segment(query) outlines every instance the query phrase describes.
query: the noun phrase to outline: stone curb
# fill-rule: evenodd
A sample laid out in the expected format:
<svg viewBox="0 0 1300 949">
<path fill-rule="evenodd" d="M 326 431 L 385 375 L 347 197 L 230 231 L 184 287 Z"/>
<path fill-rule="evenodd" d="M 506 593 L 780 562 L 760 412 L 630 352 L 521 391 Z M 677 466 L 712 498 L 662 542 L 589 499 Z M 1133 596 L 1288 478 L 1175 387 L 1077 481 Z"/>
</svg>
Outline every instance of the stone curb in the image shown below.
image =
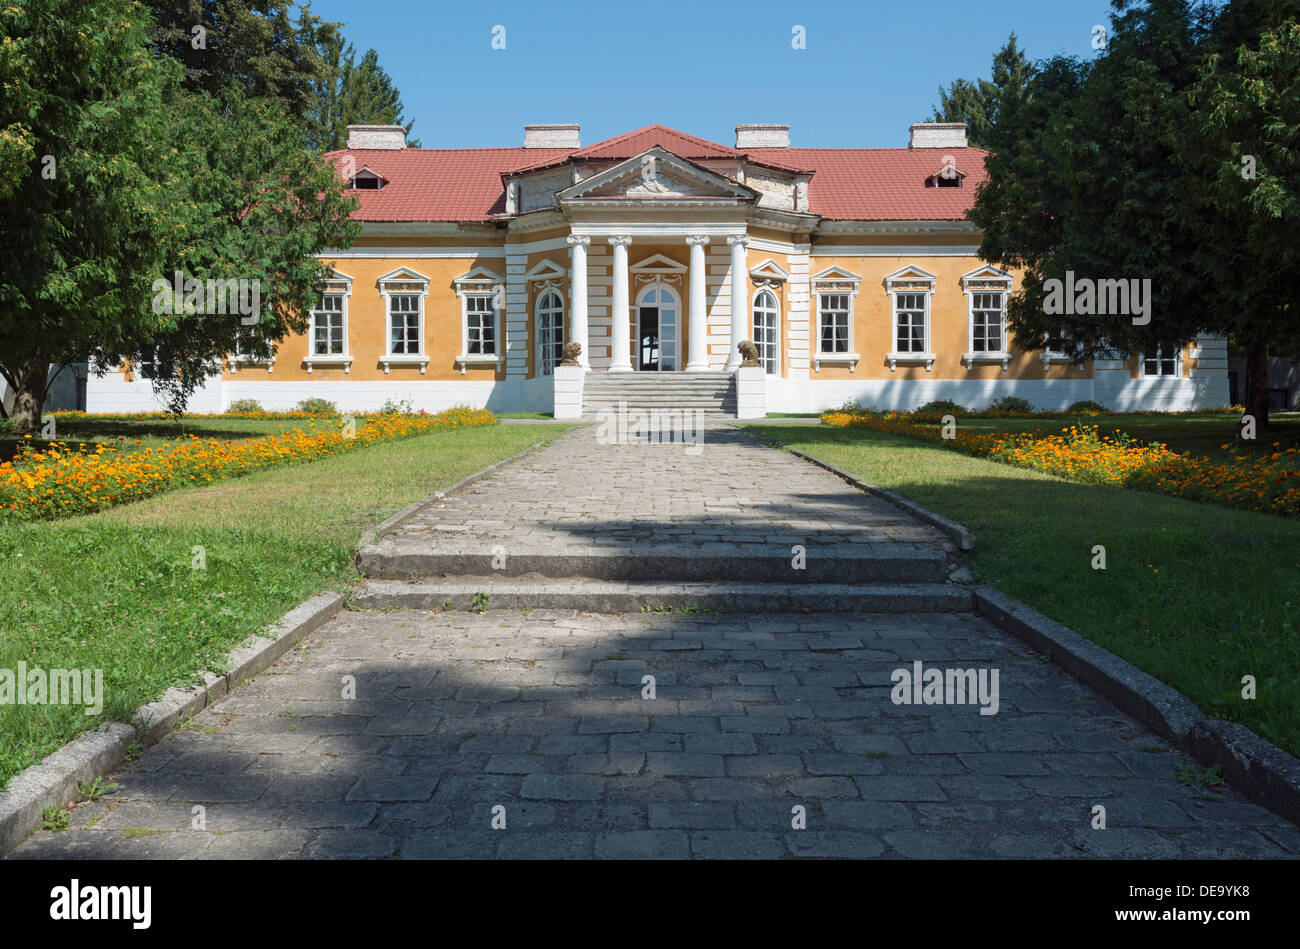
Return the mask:
<svg viewBox="0 0 1300 949">
<path fill-rule="evenodd" d="M 891 491 L 864 481 L 818 458 L 775 441 L 785 451 L 826 470 L 859 489 L 904 510 L 918 519 L 936 528 L 956 542 L 960 550 L 972 550 L 975 544 L 975 535 L 967 528 L 919 505 Z"/>
<path fill-rule="evenodd" d="M 500 468 L 521 459 L 545 446 L 568 432 L 571 428 L 543 439 L 514 455 L 494 463 L 464 478 L 424 499 L 414 502 L 362 534 L 359 542 L 356 563 L 360 563 L 361 552 L 372 546 L 381 538 L 446 497 L 488 476 Z M 578 420 L 573 420 L 569 425 L 581 424 Z M 553 424 L 567 424 L 558 420 Z"/>
<path fill-rule="evenodd" d="M 1258 736 L 1240 724 L 1204 718 L 1194 726 L 1189 736 L 1189 750 L 1198 760 L 1208 765 L 1222 765 L 1224 778 L 1257 803 L 1300 825 L 1300 760 Z"/>
<path fill-rule="evenodd" d="M 982 586 L 972 589 L 976 612 L 1027 643 L 1130 715 L 1179 744 L 1204 765 L 1222 765 L 1225 780 L 1249 799 L 1300 825 L 1300 760 L 1236 723 L 1207 719 L 1198 707 L 1179 692 L 1071 630 L 990 587 Z"/>
<path fill-rule="evenodd" d="M 228 654 L 230 670 L 223 674 L 203 673 L 204 685 L 187 690 L 171 688 L 159 700 L 140 707 L 133 718 L 133 724 L 107 723 L 70 741 L 57 751 L 12 778 L 6 790 L 0 792 L 0 854 L 7 853 L 41 826 L 43 808 L 64 806 L 78 795 L 78 782 L 91 781 L 111 771 L 124 760 L 130 745 L 137 742 L 146 747 L 163 738 L 181 720 L 223 697 L 244 680 L 269 667 L 303 637 L 315 631 L 344 606 L 344 596 L 329 591 L 309 598 L 287 614 L 261 636 L 253 636 Z"/>
<path fill-rule="evenodd" d="M 1123 711 L 1152 728 L 1163 736 L 1184 745 L 1191 729 L 1203 716 L 1198 708 L 1174 689 L 1059 623 L 991 587 L 980 585 L 972 590 L 976 612 L 1028 643 L 1038 652 L 1048 655 L 1051 661 L 1104 696 Z"/>
</svg>

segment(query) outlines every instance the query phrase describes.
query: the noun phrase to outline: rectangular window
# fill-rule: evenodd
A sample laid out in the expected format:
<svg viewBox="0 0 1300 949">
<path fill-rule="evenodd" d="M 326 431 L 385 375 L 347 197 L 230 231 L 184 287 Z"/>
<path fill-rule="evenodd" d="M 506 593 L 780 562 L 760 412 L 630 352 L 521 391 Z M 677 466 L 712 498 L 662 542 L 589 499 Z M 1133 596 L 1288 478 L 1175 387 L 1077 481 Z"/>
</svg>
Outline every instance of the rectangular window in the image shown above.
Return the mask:
<svg viewBox="0 0 1300 949">
<path fill-rule="evenodd" d="M 344 355 L 343 306 L 343 294 L 325 294 L 319 308 L 312 312 L 313 325 L 312 332 L 312 354 L 316 356 Z"/>
<path fill-rule="evenodd" d="M 926 353 L 925 294 L 918 293 L 897 293 L 896 298 L 896 341 L 895 353 Z"/>
<path fill-rule="evenodd" d="M 1171 346 L 1157 345 L 1154 350 L 1150 350 L 1143 354 L 1143 374 L 1147 376 L 1176 376 L 1178 372 L 1178 350 Z"/>
<path fill-rule="evenodd" d="M 976 353 L 1004 353 L 1004 331 L 1003 294 L 997 293 L 977 292 L 972 295 L 972 351 Z"/>
<path fill-rule="evenodd" d="M 419 354 L 421 351 L 419 327 L 419 296 L 403 294 L 390 296 L 390 353 L 395 354 Z"/>
<path fill-rule="evenodd" d="M 849 294 L 833 293 L 821 293 L 819 297 L 819 352 L 828 354 L 849 353 Z"/>
<path fill-rule="evenodd" d="M 495 313 L 492 296 L 487 294 L 466 295 L 466 355 L 493 355 L 497 353 L 495 338 Z"/>
</svg>

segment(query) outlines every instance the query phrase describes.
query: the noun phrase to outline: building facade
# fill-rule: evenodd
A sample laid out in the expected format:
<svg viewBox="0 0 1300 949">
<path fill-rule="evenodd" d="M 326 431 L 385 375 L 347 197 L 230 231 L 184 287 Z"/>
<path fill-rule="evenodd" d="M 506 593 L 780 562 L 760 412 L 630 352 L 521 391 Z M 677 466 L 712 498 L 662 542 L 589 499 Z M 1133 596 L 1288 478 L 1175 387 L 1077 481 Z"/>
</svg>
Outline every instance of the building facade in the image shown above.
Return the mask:
<svg viewBox="0 0 1300 949">
<path fill-rule="evenodd" d="M 1225 340 L 1208 336 L 1179 351 L 1080 363 L 1067 350 L 1027 352 L 1006 332 L 1006 301 L 1018 278 L 978 259 L 979 231 L 964 217 L 984 176 L 984 152 L 969 147 L 961 124 L 912 125 L 907 149 L 794 148 L 785 125 L 738 125 L 734 148 L 655 125 L 582 147 L 576 125 L 526 126 L 523 148 L 411 149 L 399 126 L 351 127 L 348 149 L 327 155 L 358 195 L 363 234 L 352 247 L 322 254 L 331 276 L 307 333 L 232 356 L 190 402 L 193 411 L 221 411 L 238 399 L 253 398 L 267 408 L 290 408 L 304 398 L 323 397 L 347 411 L 377 409 L 390 399 L 433 411 L 460 404 L 506 411 L 581 412 L 584 382 L 598 375 L 729 373 L 743 386 L 741 415 L 817 411 L 855 401 L 864 406 L 907 409 L 942 398 L 976 409 L 1004 396 L 1021 396 L 1040 409 L 1057 409 L 1087 398 L 1114 409 L 1184 409 L 1228 404 Z M 155 407 L 151 386 L 127 365 L 87 383 L 88 411 L 130 411 Z M 761 371 L 740 370 L 740 341 L 756 344 Z M 560 366 L 564 346 L 580 343 L 580 367 Z"/>
</svg>

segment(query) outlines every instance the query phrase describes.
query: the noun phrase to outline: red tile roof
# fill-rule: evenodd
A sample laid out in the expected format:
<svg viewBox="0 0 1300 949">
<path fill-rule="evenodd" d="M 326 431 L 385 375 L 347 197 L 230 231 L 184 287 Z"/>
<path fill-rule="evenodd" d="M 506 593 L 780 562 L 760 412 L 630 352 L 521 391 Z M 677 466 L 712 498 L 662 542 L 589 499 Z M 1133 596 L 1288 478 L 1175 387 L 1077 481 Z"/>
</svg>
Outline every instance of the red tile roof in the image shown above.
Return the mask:
<svg viewBox="0 0 1300 949">
<path fill-rule="evenodd" d="M 389 181 L 380 191 L 356 190 L 361 206 L 352 216 L 363 221 L 449 221 L 484 222 L 505 211 L 502 175 L 563 164 L 571 159 L 618 160 L 633 157 L 656 145 L 687 160 L 743 157 L 758 164 L 810 173 L 809 200 L 813 212 L 834 220 L 959 220 L 973 204 L 975 192 L 987 177 L 983 164 L 986 153 L 978 149 L 865 149 L 765 148 L 743 152 L 656 124 L 578 149 L 554 148 L 383 149 L 343 150 L 327 154 L 326 158 L 337 161 L 352 155 L 356 168 L 367 167 Z M 940 171 L 944 156 L 950 154 L 965 177 L 961 188 L 926 188 L 924 180 Z"/>
</svg>

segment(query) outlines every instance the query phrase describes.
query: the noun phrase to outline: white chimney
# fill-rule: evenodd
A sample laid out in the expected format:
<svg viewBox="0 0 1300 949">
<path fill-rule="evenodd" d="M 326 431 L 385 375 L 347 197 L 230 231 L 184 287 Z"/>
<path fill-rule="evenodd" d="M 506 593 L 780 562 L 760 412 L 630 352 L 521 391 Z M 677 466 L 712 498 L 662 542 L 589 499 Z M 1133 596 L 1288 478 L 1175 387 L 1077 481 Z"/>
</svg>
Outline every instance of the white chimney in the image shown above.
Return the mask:
<svg viewBox="0 0 1300 949">
<path fill-rule="evenodd" d="M 790 125 L 783 124 L 759 123 L 761 124 L 740 124 L 735 127 L 737 150 L 756 148 L 790 148 L 789 131 Z"/>
<path fill-rule="evenodd" d="M 348 125 L 348 149 L 373 149 L 398 150 L 406 148 L 406 129 L 400 125 Z"/>
<path fill-rule="evenodd" d="M 909 148 L 967 148 L 967 123 L 958 122 L 956 123 L 916 123 L 909 127 L 910 135 Z"/>
<path fill-rule="evenodd" d="M 525 129 L 524 148 L 567 148 L 576 149 L 580 147 L 579 136 L 580 128 L 579 124 L 526 124 Z"/>
</svg>

